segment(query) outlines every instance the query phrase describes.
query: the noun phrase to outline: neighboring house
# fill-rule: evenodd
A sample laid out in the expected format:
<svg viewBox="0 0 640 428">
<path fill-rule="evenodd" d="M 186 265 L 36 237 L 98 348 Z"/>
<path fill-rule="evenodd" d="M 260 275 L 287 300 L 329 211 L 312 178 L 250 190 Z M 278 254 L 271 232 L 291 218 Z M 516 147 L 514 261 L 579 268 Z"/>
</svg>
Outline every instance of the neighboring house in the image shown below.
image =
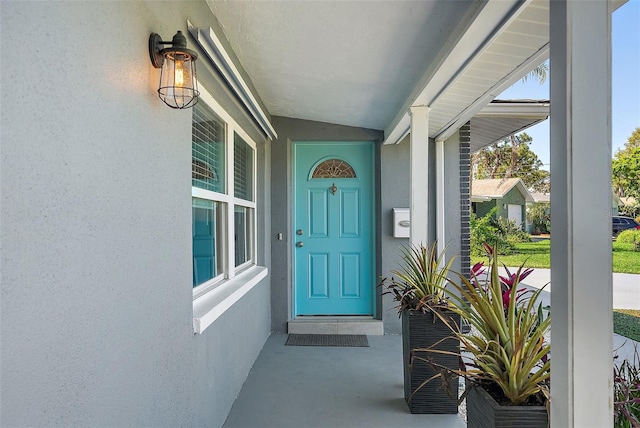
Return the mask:
<svg viewBox="0 0 640 428">
<path fill-rule="evenodd" d="M 531 195 L 533 199 L 532 203 L 550 203 L 550 193 L 549 193 L 530 192 L 530 196 Z"/>
<path fill-rule="evenodd" d="M 551 199 L 550 193 L 544 193 L 530 192 L 533 199 L 533 201 L 528 202 L 528 204 L 535 203 L 545 203 L 549 204 Z M 621 199 L 612 191 L 612 207 L 611 214 L 615 216 L 619 214 L 619 207 L 623 205 Z M 534 233 L 534 224 L 527 222 L 526 227 L 526 231 L 529 233 Z"/>
<path fill-rule="evenodd" d="M 533 199 L 530 203 L 550 203 L 550 193 L 545 193 L 529 192 Z M 613 191 L 612 194 L 612 215 L 618 215 L 619 210 L 621 206 L 625 205 L 623 202 L 625 198 L 621 198 L 617 196 Z"/>
<path fill-rule="evenodd" d="M 635 216 L 640 214 L 640 208 L 637 200 L 633 197 L 619 197 L 620 202 L 620 211 L 625 213 L 627 215 Z"/>
<path fill-rule="evenodd" d="M 620 211 L 620 208 L 624 205 L 620 197 L 613 192 L 612 193 L 612 215 L 618 215 Z"/>
<path fill-rule="evenodd" d="M 160 2 L 151 0 L 130 2 L 0 2 L 2 106 L 1 125 L 1 298 L 0 425 L 10 426 L 221 426 L 269 334 L 300 330 L 398 334 L 401 327 L 390 296 L 382 294 L 376 280 L 398 266 L 401 245 L 437 242 L 456 258 L 454 270 L 469 272 L 469 152 L 546 118 L 554 108 L 554 193 L 567 201 L 554 222 L 554 245 L 563 245 L 552 264 L 553 292 L 564 297 L 554 301 L 552 415 L 554 426 L 610 426 L 611 407 L 611 282 L 610 259 L 610 224 L 605 215 L 606 180 L 594 180 L 587 196 L 580 188 L 591 176 L 610 176 L 610 10 L 606 2 L 557 2 L 504 0 L 352 3 L 348 2 Z M 173 110 L 158 99 L 160 71 L 153 67 L 148 48 L 152 31 L 169 41 L 179 29 L 196 55 L 200 100 L 193 109 Z M 490 103 L 500 93 L 550 56 L 557 69 L 551 88 L 552 103 Z M 394 237 L 392 211 L 410 206 L 410 239 Z M 167 92 L 167 103 L 180 104 L 187 72 L 176 65 L 176 90 Z M 589 233 L 574 233 L 585 223 Z"/>
<path fill-rule="evenodd" d="M 497 208 L 496 215 L 514 221 L 516 225 L 524 229 L 526 222 L 526 204 L 535 201 L 520 178 L 509 178 L 507 179 L 484 179 L 472 181 L 471 202 L 472 211 L 479 217 L 487 215 L 493 208 Z"/>
</svg>

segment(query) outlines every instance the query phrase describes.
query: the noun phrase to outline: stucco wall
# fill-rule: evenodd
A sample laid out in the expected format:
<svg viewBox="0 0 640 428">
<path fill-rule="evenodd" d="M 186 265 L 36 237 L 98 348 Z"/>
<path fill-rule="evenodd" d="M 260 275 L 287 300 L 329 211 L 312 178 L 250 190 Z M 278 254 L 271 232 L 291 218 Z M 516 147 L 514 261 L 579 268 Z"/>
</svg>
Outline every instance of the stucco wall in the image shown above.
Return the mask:
<svg viewBox="0 0 640 428">
<path fill-rule="evenodd" d="M 0 2 L 1 7 L 2 97 L 1 140 L 1 363 L 0 413 L 2 426 L 221 426 L 234 399 L 270 330 L 270 288 L 268 279 L 258 285 L 201 335 L 193 335 L 191 272 L 191 112 L 168 109 L 156 96 L 159 72 L 150 65 L 147 44 L 150 31 L 168 39 L 179 29 L 186 33 L 187 18 L 199 26 L 213 21 L 205 2 Z M 201 81 L 254 138 L 261 137 L 210 67 L 201 62 L 197 67 Z M 268 209 L 268 146 L 259 149 L 261 191 L 258 209 Z M 266 220 L 260 217 L 259 248 L 265 249 Z M 269 254 L 261 254 L 259 260 L 268 265 Z"/>
<path fill-rule="evenodd" d="M 397 145 L 386 145 L 381 147 L 381 203 L 380 216 L 381 220 L 380 239 L 382 244 L 381 263 L 381 269 L 380 276 L 390 278 L 392 270 L 396 269 L 401 258 L 401 246 L 409 244 L 409 238 L 393 238 L 393 208 L 408 208 L 410 200 L 410 175 L 409 171 L 410 151 L 408 138 Z M 382 313 L 385 334 L 401 334 L 401 323 L 397 313 L 396 303 L 390 295 L 384 295 L 382 303 Z"/>
<path fill-rule="evenodd" d="M 444 212 L 445 230 L 444 243 L 447 249 L 447 258 L 455 258 L 451 269 L 456 272 L 463 272 L 462 268 L 461 259 L 462 244 L 461 239 L 461 202 L 460 198 L 461 194 L 460 187 L 460 142 L 459 133 L 457 132 L 444 143 L 444 168 L 445 176 L 444 183 L 445 203 Z"/>
<path fill-rule="evenodd" d="M 401 249 L 410 243 L 408 238 L 393 238 L 393 215 L 392 211 L 393 207 L 406 208 L 410 206 L 410 149 L 409 136 L 399 144 L 382 146 L 381 151 L 381 203 L 380 216 L 381 220 L 380 237 L 382 248 L 380 264 L 382 277 L 392 277 L 391 271 L 398 268 L 401 257 Z M 447 257 L 457 257 L 453 268 L 459 270 L 460 238 L 460 173 L 459 136 L 457 132 L 444 144 L 445 152 L 445 241 L 448 246 Z M 435 142 L 431 139 L 429 154 L 429 202 L 430 206 L 429 227 L 429 235 L 436 239 L 436 175 Z M 397 304 L 390 295 L 385 295 L 382 302 L 383 306 L 382 311 L 385 334 L 401 334 L 401 322 L 396 309 Z"/>
<path fill-rule="evenodd" d="M 290 243 L 294 232 L 292 224 L 292 198 L 293 184 L 291 180 L 292 156 L 292 141 L 372 141 L 378 143 L 382 140 L 383 135 L 382 131 L 351 127 L 333 124 L 274 116 L 272 121 L 279 138 L 272 143 L 271 152 L 272 184 L 271 188 L 272 272 L 272 279 L 271 283 L 272 291 L 272 332 L 287 333 L 287 321 L 291 319 L 292 256 Z M 282 240 L 277 239 L 278 233 L 282 233 Z M 376 157 L 380 156 L 376 148 Z"/>
<path fill-rule="evenodd" d="M 526 207 L 525 198 L 520 191 L 517 186 L 516 186 L 504 195 L 502 199 L 497 201 L 498 207 L 498 212 L 500 217 L 508 218 L 508 205 L 518 205 L 522 206 L 521 217 L 521 226 L 524 227 L 526 220 Z"/>
<path fill-rule="evenodd" d="M 476 203 L 476 217 L 483 217 L 488 214 L 492 208 L 497 207 L 497 216 L 499 217 L 508 218 L 508 205 L 510 204 L 522 206 L 522 215 L 521 217 L 522 227 L 524 227 L 526 220 L 526 209 L 525 198 L 517 187 L 514 187 L 501 198 L 499 199 L 493 199 L 489 201 Z"/>
</svg>

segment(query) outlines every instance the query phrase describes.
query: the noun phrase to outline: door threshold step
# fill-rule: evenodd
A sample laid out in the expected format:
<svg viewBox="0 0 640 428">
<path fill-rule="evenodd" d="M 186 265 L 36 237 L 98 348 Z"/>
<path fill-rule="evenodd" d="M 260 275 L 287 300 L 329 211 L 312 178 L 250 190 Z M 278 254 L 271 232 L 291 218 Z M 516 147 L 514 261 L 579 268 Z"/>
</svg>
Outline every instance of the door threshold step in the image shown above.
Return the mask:
<svg viewBox="0 0 640 428">
<path fill-rule="evenodd" d="M 371 318 L 355 317 L 329 317 L 324 316 L 320 317 L 303 317 L 288 321 L 288 334 L 351 334 L 380 335 L 384 335 L 383 321 Z"/>
</svg>

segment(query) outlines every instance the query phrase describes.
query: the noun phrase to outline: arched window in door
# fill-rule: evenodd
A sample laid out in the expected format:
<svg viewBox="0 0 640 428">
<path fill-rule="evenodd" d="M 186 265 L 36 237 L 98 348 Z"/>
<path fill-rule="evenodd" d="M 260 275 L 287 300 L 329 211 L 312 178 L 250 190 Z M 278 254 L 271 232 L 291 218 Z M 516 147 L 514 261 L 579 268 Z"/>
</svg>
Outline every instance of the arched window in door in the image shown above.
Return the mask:
<svg viewBox="0 0 640 428">
<path fill-rule="evenodd" d="M 317 165 L 313 172 L 311 177 L 312 179 L 321 178 L 356 178 L 356 173 L 352 166 L 348 163 L 342 160 L 333 158 L 324 161 Z"/>
</svg>

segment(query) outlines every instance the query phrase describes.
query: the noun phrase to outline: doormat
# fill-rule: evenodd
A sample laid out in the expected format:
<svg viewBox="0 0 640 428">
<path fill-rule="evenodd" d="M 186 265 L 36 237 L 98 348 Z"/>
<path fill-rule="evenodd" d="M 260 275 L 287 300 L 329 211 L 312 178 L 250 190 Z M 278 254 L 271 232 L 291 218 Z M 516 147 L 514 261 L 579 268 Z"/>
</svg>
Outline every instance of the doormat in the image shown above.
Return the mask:
<svg viewBox="0 0 640 428">
<path fill-rule="evenodd" d="M 368 347 L 369 345 L 368 340 L 366 335 L 351 335 L 329 334 L 289 334 L 286 345 L 291 346 L 309 346 L 332 347 Z"/>
</svg>

